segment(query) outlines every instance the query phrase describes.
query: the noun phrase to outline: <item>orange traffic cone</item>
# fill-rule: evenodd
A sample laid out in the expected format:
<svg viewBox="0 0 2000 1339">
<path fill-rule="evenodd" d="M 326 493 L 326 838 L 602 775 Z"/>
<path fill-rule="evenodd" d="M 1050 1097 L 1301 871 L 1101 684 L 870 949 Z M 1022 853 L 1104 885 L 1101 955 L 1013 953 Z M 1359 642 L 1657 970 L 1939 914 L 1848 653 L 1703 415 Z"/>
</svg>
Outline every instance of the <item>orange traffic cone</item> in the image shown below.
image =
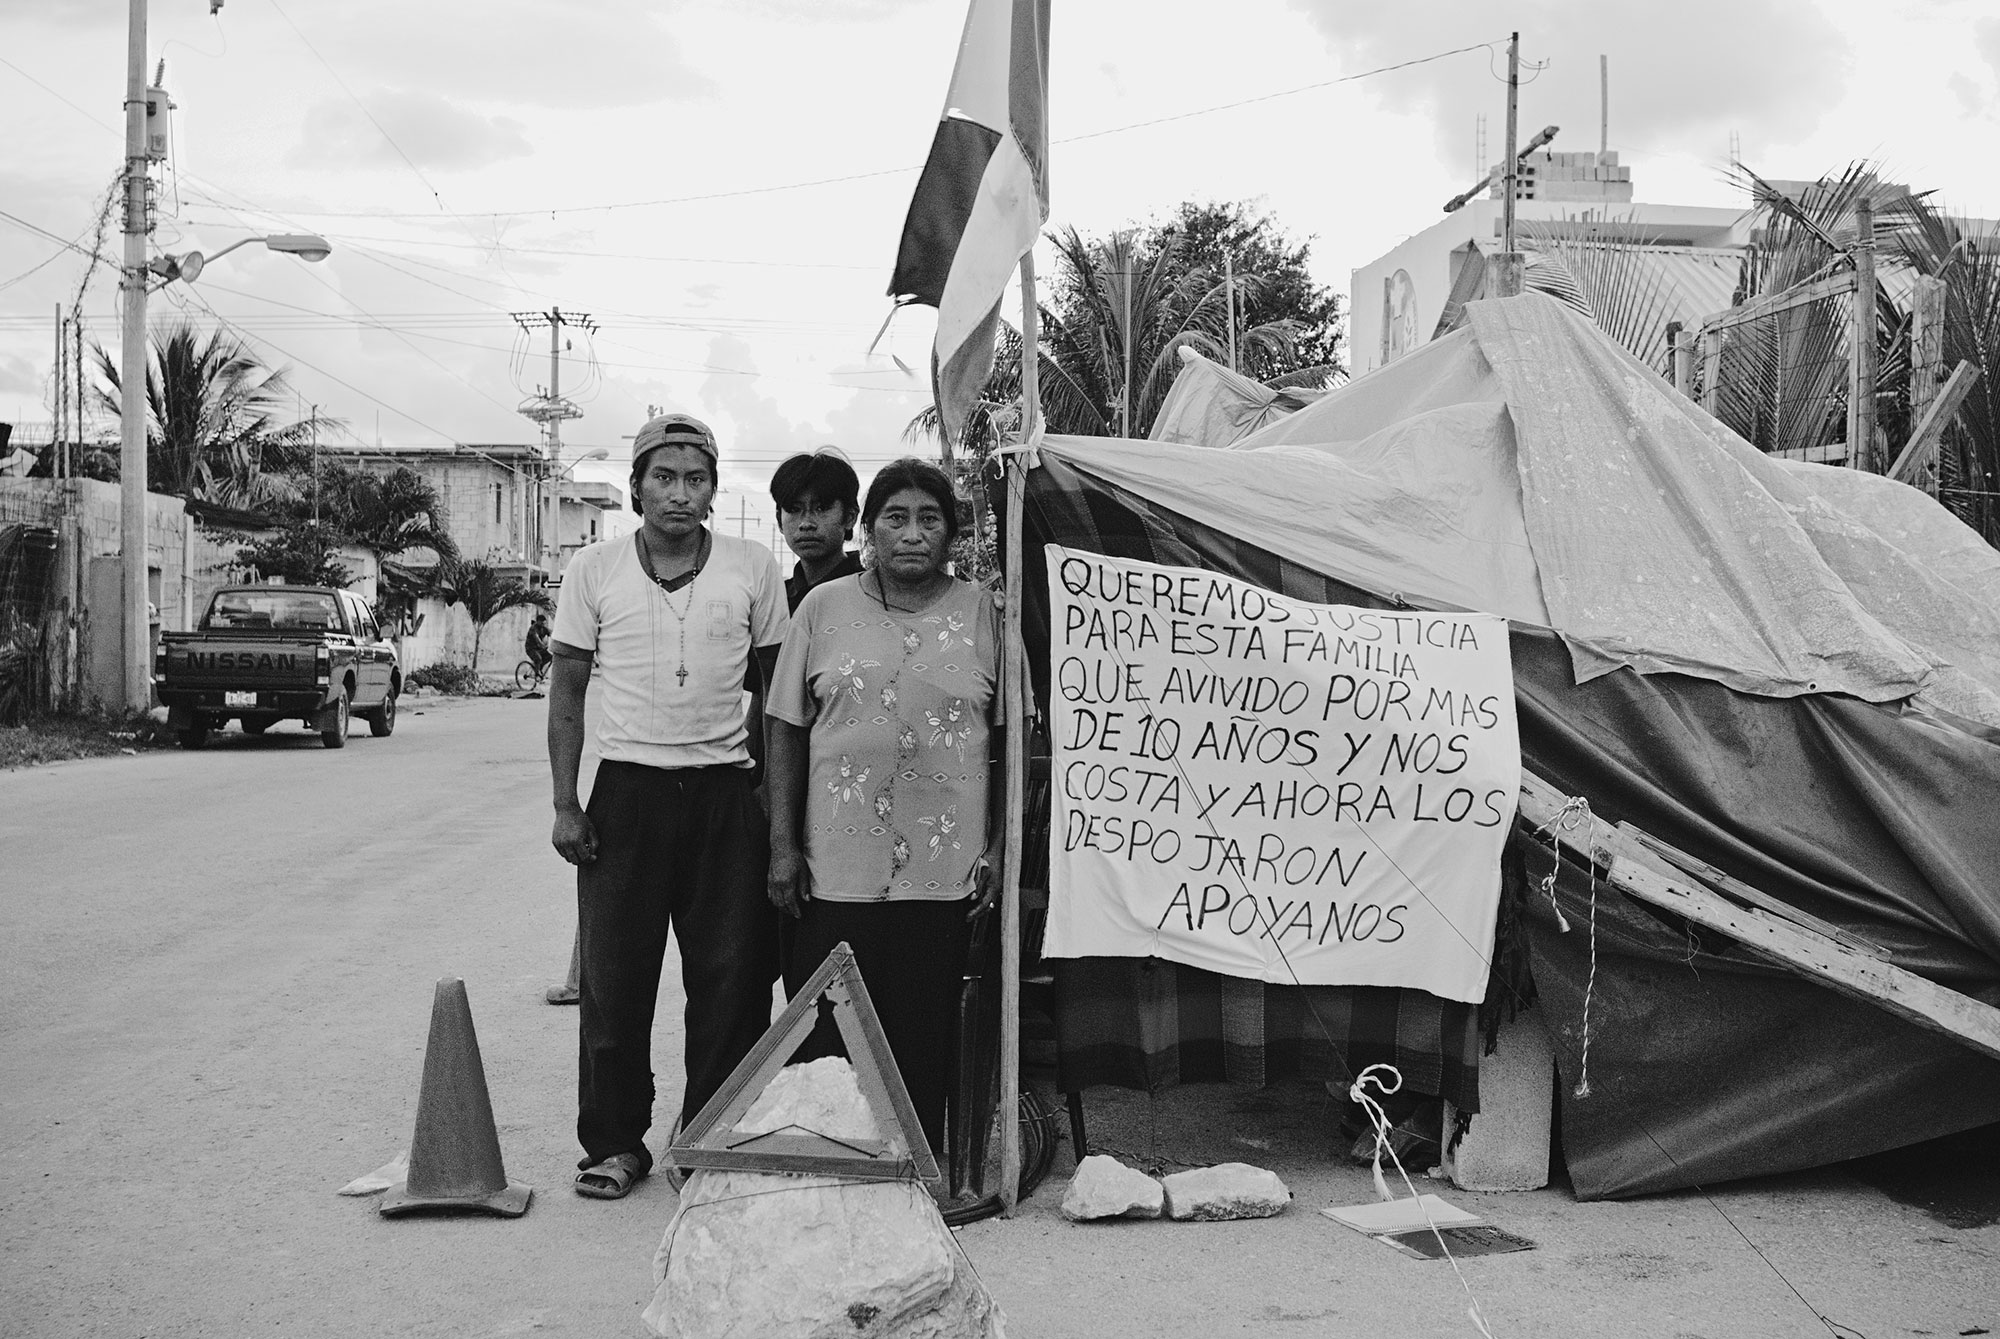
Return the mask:
<svg viewBox="0 0 2000 1339">
<path fill-rule="evenodd" d="M 464 1209 L 515 1217 L 526 1213 L 533 1188 L 507 1181 L 464 981 L 450 976 L 437 983 L 421 1091 L 406 1181 L 390 1187 L 379 1207 L 382 1214 L 392 1216 L 427 1210 Z"/>
</svg>

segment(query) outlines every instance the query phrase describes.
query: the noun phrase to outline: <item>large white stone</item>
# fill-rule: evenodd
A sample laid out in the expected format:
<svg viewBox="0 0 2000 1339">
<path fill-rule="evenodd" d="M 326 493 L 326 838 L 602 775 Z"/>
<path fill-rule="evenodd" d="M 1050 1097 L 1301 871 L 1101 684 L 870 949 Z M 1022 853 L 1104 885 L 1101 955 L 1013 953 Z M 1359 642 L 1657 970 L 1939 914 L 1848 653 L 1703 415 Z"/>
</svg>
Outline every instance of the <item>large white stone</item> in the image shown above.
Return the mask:
<svg viewBox="0 0 2000 1339">
<path fill-rule="evenodd" d="M 656 1292 L 642 1319 L 657 1335 L 678 1339 L 1005 1339 L 1002 1315 L 965 1261 L 927 1190 L 915 1183 L 849 1181 L 831 1177 L 702 1170 L 689 1177 L 655 1259 Z M 834 1057 L 785 1068 L 736 1127 L 747 1132 L 798 1126 L 839 1138 L 872 1139 L 882 1137 L 846 1059 Z"/>
<path fill-rule="evenodd" d="M 1521 1191 L 1538 1189 L 1548 1184 L 1550 1139 L 1554 1101 L 1555 1068 L 1550 1038 L 1538 1012 L 1530 1009 L 1500 1028 L 1496 1053 L 1480 1059 L 1480 1111 L 1472 1117 L 1465 1136 L 1443 1161 L 1445 1170 L 1455 1186 L 1472 1191 Z M 1456 1112 L 1447 1104 L 1444 1113 L 1444 1130 L 1452 1130 Z"/>
<path fill-rule="evenodd" d="M 1074 1222 L 1119 1218 L 1157 1219 L 1163 1214 L 1164 1192 L 1159 1180 L 1126 1166 L 1109 1155 L 1089 1155 L 1077 1166 L 1061 1202 L 1061 1212 Z"/>
<path fill-rule="evenodd" d="M 1227 1163 L 1170 1175 L 1163 1180 L 1167 1216 L 1178 1221 L 1209 1221 L 1270 1217 L 1282 1212 L 1290 1203 L 1293 1196 L 1276 1173 L 1244 1163 Z"/>
</svg>

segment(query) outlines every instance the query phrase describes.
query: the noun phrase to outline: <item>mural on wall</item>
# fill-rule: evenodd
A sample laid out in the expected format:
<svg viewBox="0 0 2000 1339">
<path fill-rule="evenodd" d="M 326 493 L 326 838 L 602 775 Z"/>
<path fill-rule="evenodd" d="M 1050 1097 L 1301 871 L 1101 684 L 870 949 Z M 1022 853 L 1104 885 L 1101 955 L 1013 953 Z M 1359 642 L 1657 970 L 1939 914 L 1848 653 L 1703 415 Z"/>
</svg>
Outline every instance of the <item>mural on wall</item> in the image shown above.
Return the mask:
<svg viewBox="0 0 2000 1339">
<path fill-rule="evenodd" d="M 1407 270 L 1399 268 L 1384 283 L 1383 363 L 1392 361 L 1417 346 L 1420 341 L 1417 297 L 1414 284 Z"/>
</svg>

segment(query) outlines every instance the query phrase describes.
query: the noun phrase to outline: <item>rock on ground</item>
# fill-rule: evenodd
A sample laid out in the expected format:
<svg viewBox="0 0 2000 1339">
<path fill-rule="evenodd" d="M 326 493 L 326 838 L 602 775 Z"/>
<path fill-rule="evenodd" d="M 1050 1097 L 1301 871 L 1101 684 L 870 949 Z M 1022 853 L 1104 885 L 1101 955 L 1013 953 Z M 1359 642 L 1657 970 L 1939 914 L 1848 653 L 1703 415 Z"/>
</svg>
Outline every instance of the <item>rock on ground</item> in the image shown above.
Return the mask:
<svg viewBox="0 0 2000 1339">
<path fill-rule="evenodd" d="M 1276 1173 L 1243 1163 L 1228 1163 L 1170 1175 L 1163 1180 L 1167 1216 L 1178 1221 L 1209 1221 L 1270 1217 L 1284 1211 L 1293 1196 Z"/>
<path fill-rule="evenodd" d="M 1159 1218 L 1163 1212 L 1164 1192 L 1159 1180 L 1126 1166 L 1109 1155 L 1088 1155 L 1078 1165 L 1061 1202 L 1061 1212 L 1074 1222 L 1118 1218 Z"/>
<path fill-rule="evenodd" d="M 1004 1318 L 962 1256 L 928 1191 L 918 1183 L 853 1181 L 833 1177 L 701 1170 L 690 1176 L 655 1259 L 656 1293 L 642 1318 L 655 1334 L 678 1339 L 1004 1339 Z M 746 1131 L 779 1129 L 791 1124 L 841 1138 L 877 1139 L 882 1136 L 846 1060 L 834 1057 L 785 1068 L 736 1127 Z"/>
</svg>

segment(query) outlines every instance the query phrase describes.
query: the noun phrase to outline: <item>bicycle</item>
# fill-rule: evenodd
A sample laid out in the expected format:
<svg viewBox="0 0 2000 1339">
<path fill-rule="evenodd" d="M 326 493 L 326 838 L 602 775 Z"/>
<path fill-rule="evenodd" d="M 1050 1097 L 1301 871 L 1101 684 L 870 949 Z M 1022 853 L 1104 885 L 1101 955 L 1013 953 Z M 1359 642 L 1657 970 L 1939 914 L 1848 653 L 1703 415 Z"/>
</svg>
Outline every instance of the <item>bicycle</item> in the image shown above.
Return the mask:
<svg viewBox="0 0 2000 1339">
<path fill-rule="evenodd" d="M 514 680 L 518 689 L 524 692 L 531 692 L 540 689 L 546 680 L 547 672 L 547 663 L 538 669 L 533 661 L 524 658 L 518 663 L 514 673 Z"/>
</svg>

